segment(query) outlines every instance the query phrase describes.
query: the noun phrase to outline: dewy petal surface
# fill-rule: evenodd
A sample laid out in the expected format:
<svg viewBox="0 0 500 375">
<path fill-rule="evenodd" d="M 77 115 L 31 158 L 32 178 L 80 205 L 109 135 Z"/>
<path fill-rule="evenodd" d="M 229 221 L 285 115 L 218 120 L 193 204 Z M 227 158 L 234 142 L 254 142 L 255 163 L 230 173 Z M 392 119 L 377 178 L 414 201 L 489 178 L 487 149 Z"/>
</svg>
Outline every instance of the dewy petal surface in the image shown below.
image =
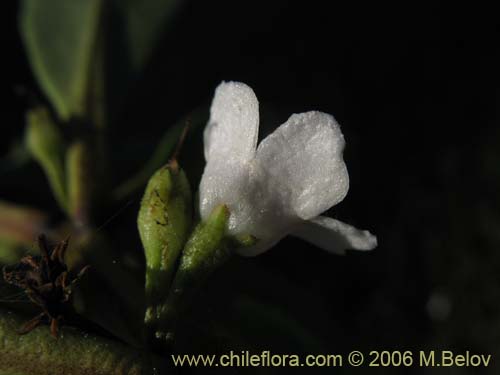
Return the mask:
<svg viewBox="0 0 500 375">
<path fill-rule="evenodd" d="M 200 184 L 200 215 L 205 219 L 216 205 L 226 204 L 231 212 L 228 227 L 230 235 L 251 234 L 259 240 L 255 246 L 237 250 L 243 255 L 252 256 L 264 252 L 288 234 L 297 235 L 329 251 L 341 253 L 348 248 L 367 250 L 376 247 L 376 237 L 371 234 L 330 218 L 317 216 L 342 200 L 348 191 L 349 181 L 347 170 L 343 159 L 344 139 L 339 126 L 331 115 L 315 111 L 293 115 L 262 142 L 256 150 L 259 123 L 258 102 L 251 88 L 241 83 L 230 82 L 219 85 L 212 103 L 210 120 L 205 130 L 205 155 L 207 162 Z"/>
<path fill-rule="evenodd" d="M 346 249 L 365 250 L 365 251 L 374 249 L 377 245 L 377 238 L 368 231 L 364 230 L 360 230 L 350 225 L 326 216 L 318 216 L 318 217 L 300 224 L 292 234 L 305 240 L 327 251 L 338 254 L 344 254 Z"/>
<path fill-rule="evenodd" d="M 231 213 L 228 225 L 230 233 L 235 234 L 252 227 L 256 209 L 255 198 L 258 182 L 253 173 L 252 165 L 256 149 L 259 122 L 258 101 L 252 89 L 243 83 L 233 82 L 223 82 L 217 87 L 212 104 L 210 119 L 204 133 L 205 155 L 207 162 L 200 184 L 200 213 L 203 218 L 207 217 L 215 206 L 219 204 L 227 205 Z"/>
<path fill-rule="evenodd" d="M 257 150 L 256 162 L 263 175 L 262 180 L 266 185 L 265 194 L 277 200 L 273 205 L 282 207 L 282 211 L 306 220 L 317 216 L 342 200 L 347 193 L 349 185 L 347 169 L 343 160 L 343 152 L 345 141 L 338 124 L 332 116 L 321 112 L 314 111 L 305 113 L 292 115 L 286 122 L 262 141 Z"/>
<path fill-rule="evenodd" d="M 255 215 L 254 211 L 253 194 L 255 185 L 251 175 L 248 163 L 242 162 L 235 162 L 225 161 L 219 157 L 214 160 L 210 159 L 205 168 L 200 184 L 200 213 L 202 218 L 207 218 L 214 207 L 220 204 L 224 204 L 228 206 L 230 213 L 228 227 L 230 234 L 238 234 L 252 226 L 253 222 L 251 220 Z"/>
<path fill-rule="evenodd" d="M 236 82 L 223 82 L 217 88 L 211 105 L 209 122 L 204 132 L 204 151 L 207 162 L 214 158 L 221 158 L 230 162 L 240 162 L 247 161 L 254 156 L 258 138 L 259 114 L 259 108 L 258 101 L 252 89 L 248 86 L 242 83 Z"/>
</svg>

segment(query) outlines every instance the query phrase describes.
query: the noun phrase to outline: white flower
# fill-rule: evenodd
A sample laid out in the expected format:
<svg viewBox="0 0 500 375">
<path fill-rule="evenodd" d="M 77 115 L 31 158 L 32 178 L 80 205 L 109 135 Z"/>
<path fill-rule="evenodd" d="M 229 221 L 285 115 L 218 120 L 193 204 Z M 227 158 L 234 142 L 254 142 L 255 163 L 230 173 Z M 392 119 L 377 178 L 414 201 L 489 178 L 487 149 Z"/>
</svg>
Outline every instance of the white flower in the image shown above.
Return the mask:
<svg viewBox="0 0 500 375">
<path fill-rule="evenodd" d="M 243 83 L 233 82 L 223 82 L 217 87 L 211 108 L 210 119 L 204 133 L 205 158 L 207 162 L 200 184 L 200 215 L 205 219 L 216 205 L 226 204 L 230 212 L 228 230 L 231 235 L 250 234 L 259 239 L 255 246 L 238 250 L 243 255 L 257 255 L 268 249 L 288 234 L 295 235 L 331 252 L 342 253 L 347 249 L 370 250 L 377 246 L 377 238 L 367 231 L 362 231 L 329 217 L 319 215 L 342 200 L 347 193 L 349 185 L 348 173 L 343 160 L 344 138 L 336 121 L 331 115 L 315 111 L 293 115 L 257 146 L 259 121 L 258 101 L 252 89 Z"/>
</svg>

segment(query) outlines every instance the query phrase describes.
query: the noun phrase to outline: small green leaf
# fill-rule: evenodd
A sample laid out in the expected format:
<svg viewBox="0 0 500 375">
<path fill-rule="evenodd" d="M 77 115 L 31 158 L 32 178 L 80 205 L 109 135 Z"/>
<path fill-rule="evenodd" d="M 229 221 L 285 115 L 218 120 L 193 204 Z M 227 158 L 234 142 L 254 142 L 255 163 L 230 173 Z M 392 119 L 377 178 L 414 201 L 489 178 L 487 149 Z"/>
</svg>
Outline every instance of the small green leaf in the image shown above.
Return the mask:
<svg viewBox="0 0 500 375">
<path fill-rule="evenodd" d="M 95 46 L 101 10 L 101 0 L 24 0 L 21 7 L 20 18 L 20 30 L 33 71 L 42 89 L 48 97 L 62 120 L 66 120 L 72 116 L 83 115 L 86 110 L 87 92 L 89 88 L 89 82 L 90 68 Z"/>
<path fill-rule="evenodd" d="M 55 197 L 61 208 L 66 211 L 68 208 L 65 183 L 64 158 L 65 146 L 61 133 L 45 108 L 39 107 L 31 110 L 27 113 L 26 142 L 27 147 L 35 159 L 42 167 L 46 175 Z"/>
<path fill-rule="evenodd" d="M 121 112 L 126 101 L 126 94 L 132 89 L 137 88 L 134 84 L 141 76 L 154 54 L 156 48 L 167 30 L 170 21 L 181 0 L 112 0 L 105 2 L 106 8 L 106 57 L 107 105 L 110 121 L 118 120 L 117 114 Z"/>
</svg>

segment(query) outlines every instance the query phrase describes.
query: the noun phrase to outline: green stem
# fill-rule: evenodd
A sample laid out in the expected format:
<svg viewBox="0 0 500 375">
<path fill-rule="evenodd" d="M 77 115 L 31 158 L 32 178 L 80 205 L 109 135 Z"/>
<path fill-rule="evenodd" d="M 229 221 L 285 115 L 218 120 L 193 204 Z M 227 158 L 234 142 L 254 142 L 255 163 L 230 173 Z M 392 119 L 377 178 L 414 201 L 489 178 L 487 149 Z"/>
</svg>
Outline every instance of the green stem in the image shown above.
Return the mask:
<svg viewBox="0 0 500 375">
<path fill-rule="evenodd" d="M 94 188 L 91 160 L 89 146 L 83 141 L 75 141 L 68 149 L 66 157 L 67 185 L 69 214 L 77 227 L 88 225 L 90 220 L 91 198 Z"/>
</svg>

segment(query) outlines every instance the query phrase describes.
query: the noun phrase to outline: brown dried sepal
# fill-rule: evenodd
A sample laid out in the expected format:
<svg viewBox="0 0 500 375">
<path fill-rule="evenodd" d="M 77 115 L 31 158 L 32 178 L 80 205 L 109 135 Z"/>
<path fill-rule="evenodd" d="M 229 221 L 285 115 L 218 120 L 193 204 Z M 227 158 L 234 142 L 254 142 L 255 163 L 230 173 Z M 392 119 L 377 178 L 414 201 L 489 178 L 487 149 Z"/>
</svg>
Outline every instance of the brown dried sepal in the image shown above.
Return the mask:
<svg viewBox="0 0 500 375">
<path fill-rule="evenodd" d="M 75 277 L 71 276 L 64 259 L 68 244 L 68 239 L 57 244 L 51 248 L 44 234 L 38 236 L 38 244 L 41 256 L 33 256 L 29 255 L 22 258 L 18 264 L 3 267 L 3 276 L 5 281 L 24 290 L 29 299 L 41 308 L 42 312 L 38 315 L 23 325 L 19 333 L 24 334 L 28 333 L 42 323 L 49 324 L 52 336 L 57 338 L 60 323 L 71 309 L 70 302 L 72 285 L 88 270 L 88 266 L 84 267 Z"/>
</svg>

